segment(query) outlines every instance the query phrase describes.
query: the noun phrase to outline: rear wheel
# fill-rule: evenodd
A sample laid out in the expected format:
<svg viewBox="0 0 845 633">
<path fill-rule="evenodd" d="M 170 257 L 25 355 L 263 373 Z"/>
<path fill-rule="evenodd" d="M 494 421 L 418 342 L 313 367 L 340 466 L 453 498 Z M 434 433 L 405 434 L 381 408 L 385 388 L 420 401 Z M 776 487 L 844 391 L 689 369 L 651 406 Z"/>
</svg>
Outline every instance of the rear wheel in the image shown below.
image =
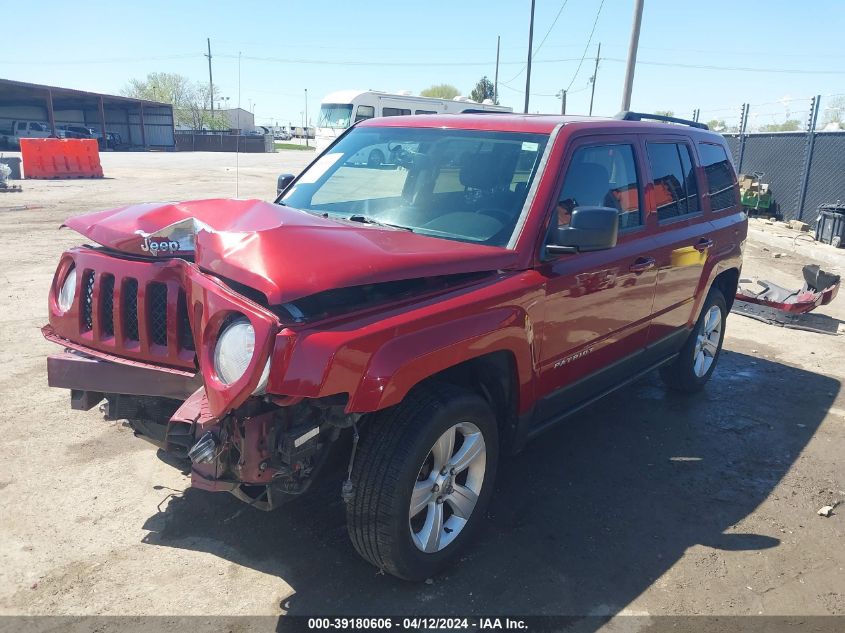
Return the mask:
<svg viewBox="0 0 845 633">
<path fill-rule="evenodd" d="M 671 364 L 660 369 L 660 374 L 665 384 L 673 389 L 690 393 L 700 390 L 707 382 L 715 369 L 721 350 L 724 337 L 727 312 L 726 302 L 723 293 L 717 288 L 711 288 L 704 302 L 701 314 L 693 331 L 675 361 Z"/>
<path fill-rule="evenodd" d="M 498 442 L 495 417 L 487 402 L 476 394 L 446 385 L 438 385 L 437 389 L 427 386 L 416 389 L 398 406 L 374 416 L 361 440 L 353 474 L 356 487 L 355 494 L 347 509 L 348 529 L 355 548 L 365 559 L 386 572 L 408 580 L 422 580 L 435 574 L 451 563 L 463 547 L 469 544 L 492 494 L 498 455 Z"/>
</svg>

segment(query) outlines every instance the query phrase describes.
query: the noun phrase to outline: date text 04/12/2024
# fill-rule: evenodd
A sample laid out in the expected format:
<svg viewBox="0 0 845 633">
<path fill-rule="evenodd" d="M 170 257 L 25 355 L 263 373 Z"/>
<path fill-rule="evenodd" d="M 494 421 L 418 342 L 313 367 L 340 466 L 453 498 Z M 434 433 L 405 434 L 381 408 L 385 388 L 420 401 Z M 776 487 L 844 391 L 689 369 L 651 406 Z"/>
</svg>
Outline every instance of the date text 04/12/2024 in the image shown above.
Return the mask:
<svg viewBox="0 0 845 633">
<path fill-rule="evenodd" d="M 401 619 L 389 618 L 309 618 L 307 625 L 309 630 L 356 630 L 369 629 L 376 630 L 380 629 L 417 630 L 464 630 L 468 629 L 489 630 L 528 630 L 528 625 L 524 620 L 512 618 L 502 618 L 498 617 L 480 618 L 406 617 Z"/>
</svg>

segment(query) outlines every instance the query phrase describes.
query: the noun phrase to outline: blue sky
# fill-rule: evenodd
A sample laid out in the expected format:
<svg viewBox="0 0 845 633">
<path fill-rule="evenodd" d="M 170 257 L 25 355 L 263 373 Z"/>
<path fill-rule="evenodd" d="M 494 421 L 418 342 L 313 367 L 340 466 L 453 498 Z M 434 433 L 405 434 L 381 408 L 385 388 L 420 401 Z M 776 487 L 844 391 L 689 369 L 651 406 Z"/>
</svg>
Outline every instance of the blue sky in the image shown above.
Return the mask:
<svg viewBox="0 0 845 633">
<path fill-rule="evenodd" d="M 500 99 L 520 112 L 523 105 L 530 0 L 429 0 L 415 3 L 316 2 L 212 2 L 146 0 L 142 2 L 29 2 L 25 13 L 41 16 L 5 30 L 0 58 L 0 77 L 118 94 L 128 80 L 155 71 L 177 72 L 199 81 L 207 81 L 206 37 L 211 37 L 216 90 L 236 106 L 238 98 L 238 52 L 242 53 L 240 102 L 243 108 L 254 107 L 257 123 L 301 121 L 305 89 L 309 90 L 309 115 L 315 120 L 323 94 L 345 88 L 419 91 L 434 83 L 452 83 L 467 95 L 482 74 L 494 78 L 496 35 L 501 36 Z M 700 107 L 702 119 L 720 118 L 736 120 L 740 103 L 750 101 L 755 121 L 759 124 L 806 116 L 810 96 L 845 94 L 845 49 L 840 41 L 845 28 L 845 1 L 819 0 L 812 2 L 646 0 L 632 108 L 643 111 L 672 110 L 683 117 Z M 593 114 L 610 115 L 618 111 L 634 0 L 606 0 L 595 21 L 602 0 L 537 0 L 530 111 L 559 112 L 561 102 L 553 95 L 568 86 L 568 113 L 587 113 L 590 96 L 589 83 L 599 41 L 602 47 Z M 45 25 L 59 25 L 51 34 L 44 31 Z"/>
</svg>

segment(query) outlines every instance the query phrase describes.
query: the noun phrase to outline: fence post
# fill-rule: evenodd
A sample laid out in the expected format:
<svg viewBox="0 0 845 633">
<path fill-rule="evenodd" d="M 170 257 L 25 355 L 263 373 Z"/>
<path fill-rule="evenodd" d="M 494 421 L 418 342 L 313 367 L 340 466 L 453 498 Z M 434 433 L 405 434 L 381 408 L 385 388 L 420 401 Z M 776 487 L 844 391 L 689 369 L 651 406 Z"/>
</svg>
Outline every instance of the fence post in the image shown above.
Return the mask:
<svg viewBox="0 0 845 633">
<path fill-rule="evenodd" d="M 806 129 L 807 137 L 805 146 L 804 159 L 801 180 L 801 184 L 796 205 L 797 215 L 796 219 L 801 220 L 803 215 L 803 209 L 805 201 L 811 166 L 816 132 L 815 130 L 820 106 L 820 94 L 812 98 L 810 111 L 808 117 Z"/>
<path fill-rule="evenodd" d="M 746 129 L 747 125 L 749 104 L 745 103 L 741 105 L 741 110 L 739 126 L 739 153 L 737 169 L 737 173 L 742 173 L 742 166 L 745 148 L 746 138 Z"/>
</svg>

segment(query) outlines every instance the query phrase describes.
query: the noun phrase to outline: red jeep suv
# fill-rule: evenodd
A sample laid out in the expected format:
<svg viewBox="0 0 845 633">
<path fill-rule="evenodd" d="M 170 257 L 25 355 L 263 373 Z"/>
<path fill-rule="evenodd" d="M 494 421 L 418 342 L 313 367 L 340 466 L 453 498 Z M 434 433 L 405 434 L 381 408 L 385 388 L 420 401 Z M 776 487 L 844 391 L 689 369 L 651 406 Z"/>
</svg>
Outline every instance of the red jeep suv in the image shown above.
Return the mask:
<svg viewBox="0 0 845 633">
<path fill-rule="evenodd" d="M 315 480 L 334 471 L 347 508 L 349 533 L 356 550 L 375 566 L 404 579 L 425 579 L 453 560 L 484 519 L 500 458 L 602 396 L 656 368 L 675 390 L 701 389 L 715 369 L 739 275 L 747 222 L 739 204 L 736 177 L 724 139 L 700 124 L 679 120 L 651 122 L 655 117 L 626 112 L 613 119 L 473 113 L 372 119 L 355 125 L 296 177 L 283 178 L 284 189 L 275 203 L 241 199 L 142 204 L 72 218 L 65 223 L 93 243 L 64 252 L 51 285 L 46 337 L 66 349 L 48 358 L 49 385 L 71 390 L 71 407 L 87 410 L 101 403 L 107 418 L 127 420 L 135 432 L 191 463 L 192 485 L 210 491 L 228 491 L 258 508 L 269 509 L 306 492 Z M 374 146 L 388 150 L 383 164 L 366 159 Z"/>
</svg>

